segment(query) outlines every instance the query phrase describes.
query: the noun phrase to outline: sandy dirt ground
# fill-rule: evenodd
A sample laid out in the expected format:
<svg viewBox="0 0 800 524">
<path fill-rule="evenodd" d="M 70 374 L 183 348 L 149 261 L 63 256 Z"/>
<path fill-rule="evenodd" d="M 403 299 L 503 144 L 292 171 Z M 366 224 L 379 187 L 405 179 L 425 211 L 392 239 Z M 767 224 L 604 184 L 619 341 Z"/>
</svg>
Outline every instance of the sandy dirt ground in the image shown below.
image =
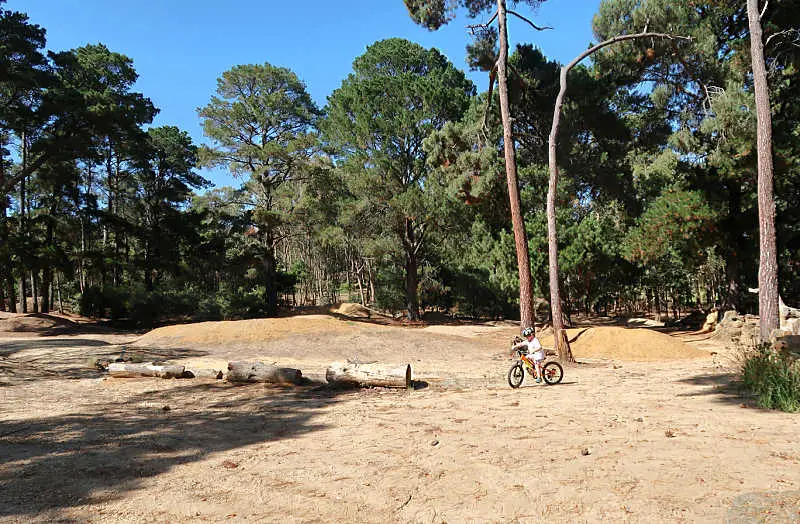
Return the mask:
<svg viewBox="0 0 800 524">
<path fill-rule="evenodd" d="M 738 388 L 730 355 L 708 336 L 606 326 L 570 331 L 576 356 L 583 364 L 566 368 L 563 384 L 540 386 L 528 378 L 516 391 L 507 385 L 508 341 L 518 328 L 511 323 L 417 327 L 393 327 L 320 315 L 303 317 L 169 327 L 140 336 L 90 332 L 35 337 L 31 332 L 0 333 L 0 522 L 422 522 L 800 522 L 800 416 L 757 409 Z M 301 368 L 310 381 L 305 387 L 235 385 L 213 380 L 112 379 L 90 366 L 94 359 L 119 356 L 123 344 L 127 353 L 188 364 L 224 367 L 228 360 L 253 359 Z M 351 358 L 413 365 L 415 389 L 336 390 L 324 386 L 324 370 L 331 361 Z"/>
</svg>

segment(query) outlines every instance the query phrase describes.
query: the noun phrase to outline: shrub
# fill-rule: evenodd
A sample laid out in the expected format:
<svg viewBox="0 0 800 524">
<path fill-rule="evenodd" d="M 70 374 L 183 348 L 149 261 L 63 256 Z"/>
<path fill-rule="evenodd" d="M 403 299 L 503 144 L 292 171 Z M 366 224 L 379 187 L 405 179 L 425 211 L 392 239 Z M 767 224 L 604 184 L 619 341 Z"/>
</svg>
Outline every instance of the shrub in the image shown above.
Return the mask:
<svg viewBox="0 0 800 524">
<path fill-rule="evenodd" d="M 94 286 L 88 286 L 80 296 L 79 301 L 79 311 L 81 315 L 92 317 L 104 317 L 108 316 L 113 320 L 117 320 L 127 315 L 128 311 L 127 305 L 130 295 L 129 290 L 121 287 L 106 286 L 102 287 Z"/>
<path fill-rule="evenodd" d="M 800 361 L 777 352 L 769 344 L 763 344 L 745 358 L 742 371 L 744 386 L 756 395 L 759 406 L 769 409 L 779 409 L 783 411 L 792 412 L 800 410 Z"/>
</svg>

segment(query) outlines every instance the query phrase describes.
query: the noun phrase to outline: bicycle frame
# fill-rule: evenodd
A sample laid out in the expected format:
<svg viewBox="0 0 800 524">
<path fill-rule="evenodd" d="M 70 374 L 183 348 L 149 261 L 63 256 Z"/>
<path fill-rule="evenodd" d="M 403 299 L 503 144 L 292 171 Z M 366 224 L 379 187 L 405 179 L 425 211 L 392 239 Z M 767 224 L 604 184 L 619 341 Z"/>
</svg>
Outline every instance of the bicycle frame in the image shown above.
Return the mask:
<svg viewBox="0 0 800 524">
<path fill-rule="evenodd" d="M 549 385 L 560 383 L 563 377 L 563 369 L 559 363 L 551 360 L 546 359 L 539 361 L 539 369 L 537 370 L 536 362 L 528 355 L 527 348 L 523 347 L 516 348 L 512 347 L 512 356 L 516 361 L 509 371 L 508 376 L 509 385 L 513 388 L 517 388 L 521 385 L 524 378 L 524 371 L 527 367 L 528 374 L 538 381 L 543 380 Z M 522 376 L 513 372 L 517 367 L 522 372 Z M 542 351 L 547 355 L 547 349 L 542 346 Z M 517 339 L 514 344 L 518 344 Z"/>
<path fill-rule="evenodd" d="M 516 353 L 517 357 L 529 371 L 533 377 L 539 377 L 536 369 L 535 361 L 533 359 L 529 358 L 527 354 L 522 352 L 522 350 L 518 349 L 513 351 Z M 542 366 L 544 361 L 542 361 Z"/>
</svg>

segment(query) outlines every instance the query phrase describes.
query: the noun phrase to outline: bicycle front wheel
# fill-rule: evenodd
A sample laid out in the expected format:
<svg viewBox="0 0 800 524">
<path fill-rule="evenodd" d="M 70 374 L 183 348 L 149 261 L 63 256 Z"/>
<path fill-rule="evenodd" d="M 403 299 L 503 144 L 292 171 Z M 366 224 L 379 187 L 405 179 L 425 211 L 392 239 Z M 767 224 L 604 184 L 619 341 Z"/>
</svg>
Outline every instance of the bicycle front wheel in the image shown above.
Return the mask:
<svg viewBox="0 0 800 524">
<path fill-rule="evenodd" d="M 508 376 L 508 382 L 511 388 L 519 388 L 523 381 L 524 377 L 524 368 L 522 362 L 518 361 L 509 369 Z"/>
</svg>

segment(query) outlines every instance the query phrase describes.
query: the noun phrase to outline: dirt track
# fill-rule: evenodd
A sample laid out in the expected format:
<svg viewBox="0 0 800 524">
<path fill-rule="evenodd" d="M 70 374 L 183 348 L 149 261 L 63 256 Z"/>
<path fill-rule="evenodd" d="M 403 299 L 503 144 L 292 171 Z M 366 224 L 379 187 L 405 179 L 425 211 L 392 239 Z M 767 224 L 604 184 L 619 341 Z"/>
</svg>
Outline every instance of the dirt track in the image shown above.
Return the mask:
<svg viewBox="0 0 800 524">
<path fill-rule="evenodd" d="M 592 522 L 722 522 L 728 516 L 771 511 L 776 523 L 800 519 L 800 416 L 752 409 L 736 388 L 721 356 L 647 363 L 592 358 L 592 364 L 568 368 L 563 385 L 548 387 L 527 382 L 517 391 L 504 383 L 509 361 L 502 356 L 511 327 L 432 329 L 404 329 L 343 322 L 312 336 L 285 332 L 261 343 L 191 346 L 149 339 L 146 349 L 128 349 L 180 361 L 223 362 L 232 358 L 256 358 L 299 366 L 311 379 L 320 379 L 330 358 L 349 355 L 392 362 L 411 361 L 422 387 L 409 391 L 383 390 L 336 391 L 314 385 L 291 389 L 195 380 L 107 379 L 86 365 L 91 358 L 116 354 L 130 336 L 92 335 L 1 339 L 0 350 L 0 521 L 209 521 L 230 520 L 276 522 Z"/>
</svg>

